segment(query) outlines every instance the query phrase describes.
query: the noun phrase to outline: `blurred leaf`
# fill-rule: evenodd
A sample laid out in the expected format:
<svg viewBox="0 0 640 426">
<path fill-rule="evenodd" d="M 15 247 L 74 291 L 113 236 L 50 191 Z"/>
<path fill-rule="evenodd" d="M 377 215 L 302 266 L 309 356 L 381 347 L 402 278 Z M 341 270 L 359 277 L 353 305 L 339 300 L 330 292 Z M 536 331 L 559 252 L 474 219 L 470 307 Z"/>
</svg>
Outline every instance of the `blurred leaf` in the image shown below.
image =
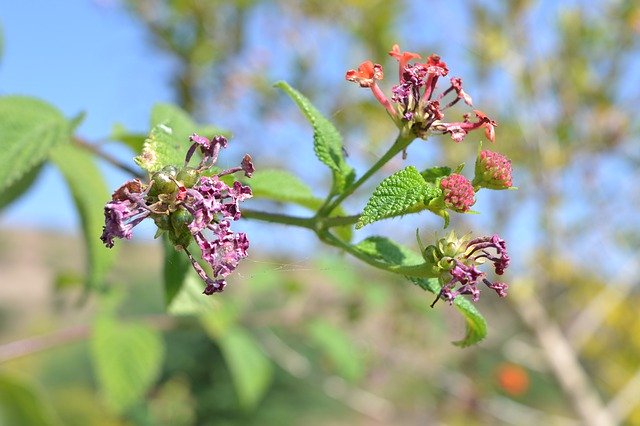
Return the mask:
<svg viewBox="0 0 640 426">
<path fill-rule="evenodd" d="M 170 306 L 172 302 L 182 287 L 186 276 L 191 267 L 189 260 L 186 253 L 177 251 L 167 237 L 163 236 L 162 240 L 164 252 L 164 263 L 163 274 L 164 284 L 165 306 Z"/>
<path fill-rule="evenodd" d="M 372 236 L 360 242 L 355 246 L 360 252 L 369 256 L 379 261 L 392 265 L 410 266 L 423 264 L 424 260 L 420 254 L 385 237 L 377 236 Z"/>
<path fill-rule="evenodd" d="M 311 103 L 307 98 L 283 81 L 279 81 L 274 86 L 284 91 L 298 106 L 307 119 L 313 127 L 314 131 L 314 150 L 318 159 L 329 167 L 333 173 L 333 184 L 332 193 L 340 192 L 350 184 L 352 183 L 355 177 L 355 172 L 345 161 L 343 153 L 343 144 L 342 137 L 338 131 L 331 122 L 322 115 Z"/>
<path fill-rule="evenodd" d="M 102 316 L 95 321 L 91 342 L 91 353 L 99 387 L 108 406 L 118 413 L 122 413 L 143 398 L 160 373 L 164 349 L 161 334 L 147 326 L 139 324 L 123 324 L 108 316 Z"/>
<path fill-rule="evenodd" d="M 16 180 L 13 181 L 10 185 L 0 192 L 0 211 L 13 202 L 29 190 L 41 172 L 43 164 L 41 164 L 31 169 Z"/>
<path fill-rule="evenodd" d="M 323 319 L 318 319 L 308 326 L 309 336 L 313 343 L 322 350 L 340 376 L 352 382 L 355 382 L 364 376 L 365 369 L 363 363 L 354 347 L 352 338 L 345 333 L 342 329 L 337 327 Z"/>
<path fill-rule="evenodd" d="M 187 273 L 185 278 L 179 291 L 172 300 L 166 311 L 173 315 L 195 315 L 212 312 L 217 303 L 215 297 L 207 296 L 203 294 L 204 286 L 203 282 L 193 273 Z"/>
<path fill-rule="evenodd" d="M 69 142 L 69 129 L 68 122 L 59 110 L 45 102 L 34 98 L 15 96 L 0 97 L 0 192 L 4 192 L 7 188 L 31 170 L 39 165 L 47 158 L 50 149 L 57 145 Z"/>
<path fill-rule="evenodd" d="M 87 115 L 85 111 L 81 111 L 73 117 L 69 119 L 69 124 L 70 134 L 73 134 L 77 129 L 84 121 L 86 119 L 86 115 Z"/>
<path fill-rule="evenodd" d="M 95 163 L 92 156 L 74 145 L 64 145 L 54 148 L 51 152 L 51 160 L 61 172 L 73 197 L 77 210 L 81 220 L 88 257 L 87 286 L 91 288 L 95 288 L 103 283 L 108 272 L 115 259 L 115 253 L 114 248 L 110 249 L 105 248 L 99 238 L 104 224 L 104 204 L 110 199 L 110 195 L 102 175 Z"/>
<path fill-rule="evenodd" d="M 226 363 L 229 369 L 238 397 L 239 405 L 243 408 L 249 410 L 254 409 L 268 390 L 273 374 L 273 366 L 253 336 L 243 328 L 236 326 L 227 327 L 222 333 L 209 333 L 219 345 Z"/>
<path fill-rule="evenodd" d="M 28 383 L 18 378 L 2 374 L 0 377 L 0 425 L 25 426 L 36 425 L 41 426 L 54 425 L 58 424 L 49 408 L 38 393 Z"/>
<path fill-rule="evenodd" d="M 474 304 L 462 296 L 459 296 L 454 299 L 454 304 L 458 310 L 462 314 L 465 319 L 466 331 L 464 338 L 460 340 L 452 342 L 455 346 L 467 347 L 477 343 L 484 339 L 487 334 L 487 324 L 485 319 L 476 308 Z M 441 286 L 437 278 L 432 278 L 426 279 L 422 278 L 410 277 L 411 281 L 422 288 L 436 295 L 440 292 Z"/>
<path fill-rule="evenodd" d="M 112 140 L 121 142 L 128 146 L 136 153 L 141 153 L 142 151 L 144 142 L 146 138 L 146 135 L 141 133 L 135 133 L 129 132 L 121 123 L 117 123 L 113 125 L 109 138 Z"/>
<path fill-rule="evenodd" d="M 370 199 L 369 199 L 357 224 L 356 229 L 385 218 L 401 215 L 422 210 L 430 200 L 440 195 L 441 191 L 433 185 L 427 183 L 415 167 L 409 166 L 386 178 L 378 185 Z"/>
<path fill-rule="evenodd" d="M 251 188 L 255 198 L 264 198 L 276 201 L 294 203 L 308 208 L 314 210 L 321 206 L 323 201 L 313 195 L 312 190 L 296 176 L 285 170 L 269 169 L 256 171 L 251 178 L 242 179 L 244 183 L 248 184 Z"/>
</svg>

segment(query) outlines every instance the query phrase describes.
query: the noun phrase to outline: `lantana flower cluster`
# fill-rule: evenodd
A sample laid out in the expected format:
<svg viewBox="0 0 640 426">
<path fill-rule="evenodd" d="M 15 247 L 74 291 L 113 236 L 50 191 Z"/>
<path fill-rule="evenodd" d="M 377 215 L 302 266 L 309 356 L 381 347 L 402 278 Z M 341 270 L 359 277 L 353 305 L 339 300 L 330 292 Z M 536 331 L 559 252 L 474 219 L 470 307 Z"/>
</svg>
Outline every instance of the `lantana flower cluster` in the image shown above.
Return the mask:
<svg viewBox="0 0 640 426">
<path fill-rule="evenodd" d="M 188 151 L 182 168 L 167 166 L 152 174 L 148 185 L 137 179 L 127 181 L 113 193 L 111 201 L 104 208 L 105 222 L 101 239 L 108 248 L 113 247 L 115 238 L 131 239 L 133 228 L 146 218 L 153 219 L 158 228 L 157 236 L 165 232 L 176 249 L 185 251 L 193 267 L 205 284 L 204 294 L 209 295 L 223 290 L 226 285 L 226 278 L 237 266 L 240 260 L 247 256 L 249 241 L 245 233 L 231 231 L 231 223 L 241 218 L 239 203 L 251 197 L 251 188 L 235 181 L 230 186 L 220 178 L 242 171 L 250 178 L 255 169 L 250 156 L 245 154 L 240 166 L 221 171 L 212 175 L 206 173 L 216 162 L 221 149 L 225 148 L 229 142 L 222 136 L 216 136 L 211 139 L 194 134 L 189 138 L 192 143 Z M 213 272 L 213 278 L 209 277 L 204 269 L 193 256 L 188 248 L 194 240 L 199 247 L 204 261 L 209 264 Z M 203 155 L 197 167 L 187 166 L 197 150 Z"/>
<path fill-rule="evenodd" d="M 419 138 L 426 139 L 431 133 L 440 134 L 448 134 L 456 142 L 461 142 L 470 131 L 477 129 L 484 128 L 486 138 L 492 143 L 495 139 L 495 129 L 496 123 L 480 110 L 473 110 L 474 118 L 467 114 L 463 115 L 462 120 L 454 121 L 445 121 L 445 111 L 462 100 L 467 106 L 473 106 L 472 99 L 463 89 L 461 77 L 449 78 L 449 87 L 438 93 L 436 90 L 438 81 L 448 75 L 449 69 L 437 54 L 430 55 L 425 62 L 411 62 L 422 58 L 419 54 L 411 52 L 401 52 L 397 43 L 388 54 L 399 62 L 399 83 L 393 86 L 390 101 L 377 84 L 385 76 L 381 65 L 368 60 L 360 64 L 357 70 L 349 70 L 346 74 L 346 79 L 370 89 L 377 100 L 383 105 L 398 127 L 404 134 L 412 134 Z"/>
<path fill-rule="evenodd" d="M 423 256 L 428 263 L 433 264 L 435 269 L 440 272 L 440 278 L 441 289 L 431 307 L 442 298 L 452 304 L 456 296 L 470 294 L 473 301 L 478 301 L 480 294 L 479 283 L 483 283 L 489 288 L 495 291 L 499 297 L 506 297 L 508 286 L 505 282 L 493 282 L 486 278 L 486 274 L 477 268 L 487 262 L 493 263 L 494 270 L 497 275 L 503 275 L 510 262 L 510 258 L 507 252 L 506 242 L 497 235 L 481 237 L 469 240 L 467 236 L 458 239 L 453 231 L 449 236 L 439 240 L 436 245 L 431 245 L 423 249 Z"/>
</svg>

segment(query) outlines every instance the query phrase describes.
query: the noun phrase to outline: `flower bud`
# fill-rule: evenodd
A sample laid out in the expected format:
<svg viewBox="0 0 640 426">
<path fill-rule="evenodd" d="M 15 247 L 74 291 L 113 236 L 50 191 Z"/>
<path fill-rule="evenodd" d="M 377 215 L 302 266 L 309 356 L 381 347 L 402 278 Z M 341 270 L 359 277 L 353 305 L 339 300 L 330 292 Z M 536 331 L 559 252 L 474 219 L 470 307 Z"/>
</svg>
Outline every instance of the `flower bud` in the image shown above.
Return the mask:
<svg viewBox="0 0 640 426">
<path fill-rule="evenodd" d="M 475 169 L 475 176 L 473 182 L 474 187 L 483 187 L 489 189 L 500 190 L 512 187 L 512 172 L 511 161 L 505 156 L 499 153 L 486 150 L 482 150 L 479 154 L 476 160 Z"/>
<path fill-rule="evenodd" d="M 443 190 L 444 202 L 447 207 L 457 212 L 462 213 L 468 211 L 475 202 L 474 196 L 475 194 L 473 186 L 471 182 L 467 178 L 462 175 L 454 173 L 442 179 L 440 183 L 441 189 Z"/>
<path fill-rule="evenodd" d="M 180 208 L 170 214 L 170 220 L 173 232 L 170 236 L 174 245 L 186 248 L 192 240 L 192 235 L 188 227 L 188 226 L 193 220 L 193 216 L 190 212 L 183 208 Z"/>
<path fill-rule="evenodd" d="M 173 166 L 166 166 L 161 170 L 155 173 L 151 177 L 151 187 L 148 193 L 149 196 L 157 196 L 160 194 L 170 194 L 176 191 L 177 187 L 175 180 L 177 169 Z"/>
<path fill-rule="evenodd" d="M 176 180 L 182 183 L 184 187 L 189 188 L 193 187 L 196 183 L 199 177 L 198 170 L 192 167 L 186 166 L 178 172 L 176 176 Z"/>
</svg>

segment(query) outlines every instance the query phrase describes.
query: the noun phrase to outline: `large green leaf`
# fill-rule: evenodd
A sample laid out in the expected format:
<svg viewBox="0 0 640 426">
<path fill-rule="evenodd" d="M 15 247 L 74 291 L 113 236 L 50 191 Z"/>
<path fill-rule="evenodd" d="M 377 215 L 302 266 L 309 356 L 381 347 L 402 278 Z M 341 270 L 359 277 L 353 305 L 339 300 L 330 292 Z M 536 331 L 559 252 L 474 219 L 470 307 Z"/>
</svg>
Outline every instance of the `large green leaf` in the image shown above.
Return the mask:
<svg viewBox="0 0 640 426">
<path fill-rule="evenodd" d="M 411 165 L 386 178 L 380 183 L 367 203 L 357 224 L 356 230 L 366 225 L 382 219 L 419 211 L 425 208 L 428 201 L 440 195 L 442 191 L 431 184 L 427 183 L 418 170 Z"/>
<path fill-rule="evenodd" d="M 475 305 L 463 296 L 459 296 L 454 299 L 454 304 L 463 316 L 465 320 L 466 329 L 465 336 L 460 340 L 452 342 L 455 346 L 466 347 L 478 343 L 486 337 L 487 333 L 487 324 L 485 319 L 476 308 Z M 410 277 L 409 279 L 417 285 L 426 290 L 436 295 L 440 292 L 441 286 L 437 278 L 432 278 L 426 279 L 422 278 Z"/>
<path fill-rule="evenodd" d="M 0 210 L 1 210 L 16 200 L 26 192 L 27 192 L 36 180 L 42 170 L 43 164 L 41 164 L 33 168 L 16 180 L 15 180 L 0 193 Z"/>
<path fill-rule="evenodd" d="M 28 426 L 34 425 L 45 426 L 60 424 L 55 419 L 50 407 L 36 390 L 27 382 L 17 377 L 2 374 L 0 377 L 0 424 L 5 425 Z"/>
<path fill-rule="evenodd" d="M 284 91 L 298 106 L 307 119 L 313 127 L 314 131 L 314 150 L 317 158 L 331 169 L 333 174 L 333 193 L 341 192 L 345 188 L 352 183 L 355 177 L 355 171 L 346 163 L 343 152 L 343 142 L 340 134 L 333 124 L 318 111 L 306 97 L 283 81 L 279 81 L 274 86 Z"/>
<path fill-rule="evenodd" d="M 339 375 L 352 382 L 361 379 L 365 372 L 364 364 L 360 355 L 351 338 L 340 328 L 323 319 L 318 319 L 309 325 L 308 334 L 313 344 L 319 348 L 332 365 Z"/>
<path fill-rule="evenodd" d="M 118 322 L 110 316 L 103 316 L 98 318 L 94 325 L 91 341 L 91 353 L 99 387 L 107 405 L 117 413 L 124 412 L 142 399 L 153 383 L 157 380 L 164 355 L 164 348 L 161 334 L 147 326 L 139 324 L 126 324 Z"/>
<path fill-rule="evenodd" d="M 87 255 L 87 287 L 95 288 L 103 283 L 106 276 L 115 259 L 115 247 L 109 250 L 105 248 L 99 238 L 104 224 L 104 204 L 110 199 L 110 195 L 102 175 L 90 154 L 73 145 L 61 145 L 51 150 L 51 160 L 61 172 L 65 179 L 76 206 L 82 225 Z"/>
<path fill-rule="evenodd" d="M 186 254 L 181 251 L 177 251 L 167 237 L 163 236 L 164 261 L 163 274 L 164 283 L 165 305 L 170 306 L 172 302 L 181 289 L 185 280 L 186 275 L 191 268 L 190 262 Z"/>
<path fill-rule="evenodd" d="M 41 164 L 47 157 L 51 149 L 57 145 L 69 142 L 70 135 L 68 122 L 58 109 L 38 99 L 16 96 L 0 97 L 0 192 L 4 192 L 11 185 L 34 168 Z"/>
</svg>

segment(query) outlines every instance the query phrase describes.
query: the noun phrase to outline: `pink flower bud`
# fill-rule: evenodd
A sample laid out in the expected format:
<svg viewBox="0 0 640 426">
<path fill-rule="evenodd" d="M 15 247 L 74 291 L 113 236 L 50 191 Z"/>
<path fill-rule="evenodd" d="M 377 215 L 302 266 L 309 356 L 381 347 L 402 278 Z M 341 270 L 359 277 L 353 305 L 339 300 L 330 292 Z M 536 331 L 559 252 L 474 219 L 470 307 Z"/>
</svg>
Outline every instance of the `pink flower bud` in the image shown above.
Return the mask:
<svg viewBox="0 0 640 426">
<path fill-rule="evenodd" d="M 443 191 L 445 205 L 455 211 L 460 212 L 467 212 L 475 202 L 474 196 L 475 194 L 472 183 L 465 177 L 459 174 L 451 174 L 441 180 L 440 185 Z"/>
<path fill-rule="evenodd" d="M 512 172 L 511 161 L 505 156 L 499 153 L 486 150 L 482 150 L 476 160 L 474 185 L 485 188 L 498 190 L 512 188 Z"/>
</svg>

